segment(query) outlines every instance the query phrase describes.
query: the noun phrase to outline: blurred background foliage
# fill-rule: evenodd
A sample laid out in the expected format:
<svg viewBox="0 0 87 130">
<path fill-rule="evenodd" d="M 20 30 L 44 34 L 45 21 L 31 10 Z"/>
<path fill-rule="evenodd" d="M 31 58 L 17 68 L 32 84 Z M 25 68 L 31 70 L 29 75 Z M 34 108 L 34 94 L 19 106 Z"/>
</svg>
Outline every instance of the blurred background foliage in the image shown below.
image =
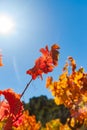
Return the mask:
<svg viewBox="0 0 87 130">
<path fill-rule="evenodd" d="M 24 108 L 24 109 L 29 111 L 29 115 L 34 115 L 36 116 L 36 120 L 41 122 L 42 126 L 45 126 L 46 123 L 52 120 L 56 119 L 60 119 L 60 122 L 63 124 L 65 124 L 67 119 L 70 115 L 70 113 L 68 109 L 63 105 L 56 105 L 53 99 L 49 99 L 45 96 L 42 95 L 38 97 L 34 97 L 30 99 L 28 103 L 25 103 L 23 100 Z"/>
</svg>

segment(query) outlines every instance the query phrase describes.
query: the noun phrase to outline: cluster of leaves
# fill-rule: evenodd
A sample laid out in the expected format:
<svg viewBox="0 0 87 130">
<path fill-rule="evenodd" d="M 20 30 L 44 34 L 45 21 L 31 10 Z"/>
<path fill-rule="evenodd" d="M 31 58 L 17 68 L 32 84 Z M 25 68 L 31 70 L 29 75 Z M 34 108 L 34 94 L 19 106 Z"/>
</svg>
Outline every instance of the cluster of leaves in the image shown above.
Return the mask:
<svg viewBox="0 0 87 130">
<path fill-rule="evenodd" d="M 24 111 L 22 117 L 22 121 L 20 125 L 16 128 L 13 129 L 16 130 L 40 130 L 41 126 L 41 123 L 40 122 L 36 122 L 36 117 L 34 115 L 30 116 L 28 111 Z M 19 123 L 19 122 L 18 121 L 18 123 Z"/>
<path fill-rule="evenodd" d="M 40 123 L 37 123 L 35 117 L 36 116 L 31 116 L 27 113 L 29 112 L 22 112 L 24 111 L 22 101 L 21 103 L 21 98 L 32 80 L 31 79 L 28 85 L 27 85 L 22 93 L 23 94 L 17 94 L 11 89 L 4 90 L 0 90 L 0 96 L 4 95 L 4 99 L 1 101 L 0 102 L 0 125 L 1 129 L 6 130 L 19 129 L 17 130 L 21 129 L 36 130 L 40 129 Z M 53 71 L 54 67 L 57 66 L 58 54 L 60 53 L 58 52 L 59 46 L 55 44 L 51 47 L 51 50 L 48 49 L 48 46 L 45 47 L 45 49 L 43 48 L 40 49 L 40 51 L 42 54 L 42 56 L 38 58 L 35 62 L 35 66 L 31 69 L 29 69 L 26 73 L 31 75 L 33 80 L 37 78 L 39 75 L 42 79 L 42 74 L 45 73 L 47 73 Z M 2 54 L 0 54 L 0 66 L 3 66 L 2 59 Z"/>
<path fill-rule="evenodd" d="M 53 79 L 54 78 L 50 77 L 47 78 L 46 87 L 49 88 L 52 93 L 54 97 L 54 99 L 57 105 L 62 105 L 62 104 L 66 107 L 67 107 L 70 113 L 69 117 L 68 117 L 67 121 L 61 123 L 65 123 L 65 125 L 61 124 L 60 120 L 57 119 L 50 122 L 46 123 L 45 128 L 41 128 L 41 123 L 36 121 L 36 120 L 35 116 L 29 114 L 29 112 L 24 110 L 22 100 L 21 102 L 21 98 L 30 84 L 32 80 L 34 80 L 39 76 L 42 80 L 42 73 L 47 74 L 48 72 L 52 72 L 57 65 L 58 65 L 59 49 L 60 48 L 57 44 L 53 44 L 55 45 L 52 45 L 50 50 L 49 50 L 47 45 L 45 48 L 41 48 L 40 51 L 42 54 L 35 62 L 35 63 L 34 67 L 28 70 L 27 71 L 26 73 L 30 75 L 31 75 L 32 78 L 25 88 L 21 95 L 16 93 L 11 89 L 4 90 L 0 90 L 0 96 L 4 96 L 4 99 L 0 101 L 0 129 L 7 130 L 21 130 L 19 129 L 24 130 L 50 130 L 76 130 L 82 127 L 83 124 L 87 130 L 87 127 L 87 80 L 87 73 L 85 73 L 83 68 L 78 68 L 80 69 L 76 70 L 76 65 L 75 60 L 71 57 L 68 58 L 68 60 L 65 65 L 62 73 L 59 77 L 58 81 L 53 81 Z M 2 56 L 0 53 L 0 66 L 3 66 L 2 60 Z M 44 110 L 45 114 L 42 115 L 48 114 L 47 113 L 47 109 L 45 107 Z M 46 103 L 43 103 L 43 107 L 45 104 Z M 31 109 L 30 112 L 32 111 Z"/>
<path fill-rule="evenodd" d="M 85 73 L 83 68 L 81 67 L 80 69 L 76 70 L 76 65 L 75 60 L 71 57 L 68 58 L 69 62 L 67 61 L 63 69 L 63 72 L 59 77 L 58 81 L 53 81 L 53 79 L 54 78 L 50 77 L 47 78 L 46 87 L 49 88 L 55 98 L 56 105 L 57 104 L 64 104 L 70 111 L 71 115 L 69 120 L 68 121 L 68 125 L 69 125 L 71 129 L 75 129 L 81 127 L 85 122 L 86 119 L 87 121 L 87 73 Z M 71 121 L 74 120 L 74 123 L 72 127 Z"/>
<path fill-rule="evenodd" d="M 51 120 L 50 122 L 46 123 L 46 127 L 41 128 L 41 130 L 71 130 L 68 125 L 69 124 L 65 124 L 65 125 L 61 123 L 59 119 L 54 119 L 56 120 Z"/>
<path fill-rule="evenodd" d="M 59 50 L 60 48 L 57 44 L 53 44 L 55 45 L 51 46 L 51 49 L 49 50 L 47 45 L 45 48 L 41 48 L 40 51 L 42 54 L 43 55 L 39 57 L 35 62 L 35 63 L 34 67 L 28 70 L 27 71 L 26 73 L 32 76 L 32 79 L 34 80 L 39 76 L 40 76 L 42 80 L 42 75 L 43 73 L 47 74 L 48 72 L 52 72 L 54 68 L 54 67 L 58 65 L 58 61 L 57 63 L 59 54 L 58 48 Z"/>
</svg>

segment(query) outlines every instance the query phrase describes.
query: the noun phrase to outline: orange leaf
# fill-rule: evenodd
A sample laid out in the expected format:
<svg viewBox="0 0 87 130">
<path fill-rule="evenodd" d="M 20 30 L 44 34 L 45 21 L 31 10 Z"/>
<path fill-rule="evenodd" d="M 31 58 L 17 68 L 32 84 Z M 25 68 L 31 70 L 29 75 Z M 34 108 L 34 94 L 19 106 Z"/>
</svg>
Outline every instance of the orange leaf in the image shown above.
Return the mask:
<svg viewBox="0 0 87 130">
<path fill-rule="evenodd" d="M 0 67 L 3 66 L 2 59 L 2 54 L 0 54 Z"/>
<path fill-rule="evenodd" d="M 69 62 L 70 60 L 70 65 L 72 68 L 72 72 L 74 72 L 76 68 L 76 64 L 74 59 L 70 56 L 69 58 L 68 56 Z"/>
</svg>

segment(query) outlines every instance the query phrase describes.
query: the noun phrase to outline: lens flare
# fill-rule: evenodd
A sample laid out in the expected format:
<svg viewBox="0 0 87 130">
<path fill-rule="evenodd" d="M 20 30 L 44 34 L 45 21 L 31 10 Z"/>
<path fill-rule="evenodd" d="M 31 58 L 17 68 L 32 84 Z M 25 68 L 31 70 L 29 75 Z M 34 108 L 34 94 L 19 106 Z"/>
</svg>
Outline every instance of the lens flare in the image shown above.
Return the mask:
<svg viewBox="0 0 87 130">
<path fill-rule="evenodd" d="M 12 20 L 9 16 L 5 15 L 0 15 L 0 34 L 6 34 L 12 32 L 13 28 L 14 28 L 14 24 Z"/>
</svg>

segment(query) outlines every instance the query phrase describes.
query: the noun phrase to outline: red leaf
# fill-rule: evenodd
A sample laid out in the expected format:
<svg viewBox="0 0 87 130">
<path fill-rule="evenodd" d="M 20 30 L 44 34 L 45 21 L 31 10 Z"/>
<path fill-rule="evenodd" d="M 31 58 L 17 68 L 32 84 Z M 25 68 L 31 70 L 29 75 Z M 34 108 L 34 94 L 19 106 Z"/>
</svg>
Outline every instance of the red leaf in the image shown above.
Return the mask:
<svg viewBox="0 0 87 130">
<path fill-rule="evenodd" d="M 51 48 L 50 52 L 47 45 L 45 48 L 41 48 L 40 51 L 42 54 L 43 55 L 39 57 L 35 62 L 35 63 L 34 67 L 26 71 L 28 72 L 25 72 L 33 77 L 31 78 L 35 80 L 39 75 L 42 79 L 42 74 L 45 73 L 52 72 L 55 66 L 57 66 L 58 57 L 59 53 L 58 51 L 59 47 L 58 45 L 54 44 Z"/>
<path fill-rule="evenodd" d="M 6 116 L 6 123 L 4 127 L 4 130 L 8 130 L 12 129 L 12 126 L 15 121 L 17 121 L 22 114 L 23 109 L 23 105 L 21 101 L 20 100 L 20 95 L 15 93 L 12 89 L 8 89 L 6 90 L 1 91 L 0 89 L 0 95 L 2 95 L 6 98 L 5 99 L 2 103 L 1 101 L 2 104 L 0 104 L 0 108 L 2 108 L 2 115 L 0 110 L 1 118 L 0 119 L 3 120 L 4 120 Z"/>
<path fill-rule="evenodd" d="M 10 114 L 14 115 L 15 117 L 16 115 L 21 113 L 23 108 L 22 106 L 22 102 L 20 100 L 20 95 L 15 93 L 15 91 L 14 93 L 12 89 L 6 89 L 8 90 L 0 91 L 0 94 L 4 95 L 5 98 L 8 102 L 10 109 Z"/>
</svg>

